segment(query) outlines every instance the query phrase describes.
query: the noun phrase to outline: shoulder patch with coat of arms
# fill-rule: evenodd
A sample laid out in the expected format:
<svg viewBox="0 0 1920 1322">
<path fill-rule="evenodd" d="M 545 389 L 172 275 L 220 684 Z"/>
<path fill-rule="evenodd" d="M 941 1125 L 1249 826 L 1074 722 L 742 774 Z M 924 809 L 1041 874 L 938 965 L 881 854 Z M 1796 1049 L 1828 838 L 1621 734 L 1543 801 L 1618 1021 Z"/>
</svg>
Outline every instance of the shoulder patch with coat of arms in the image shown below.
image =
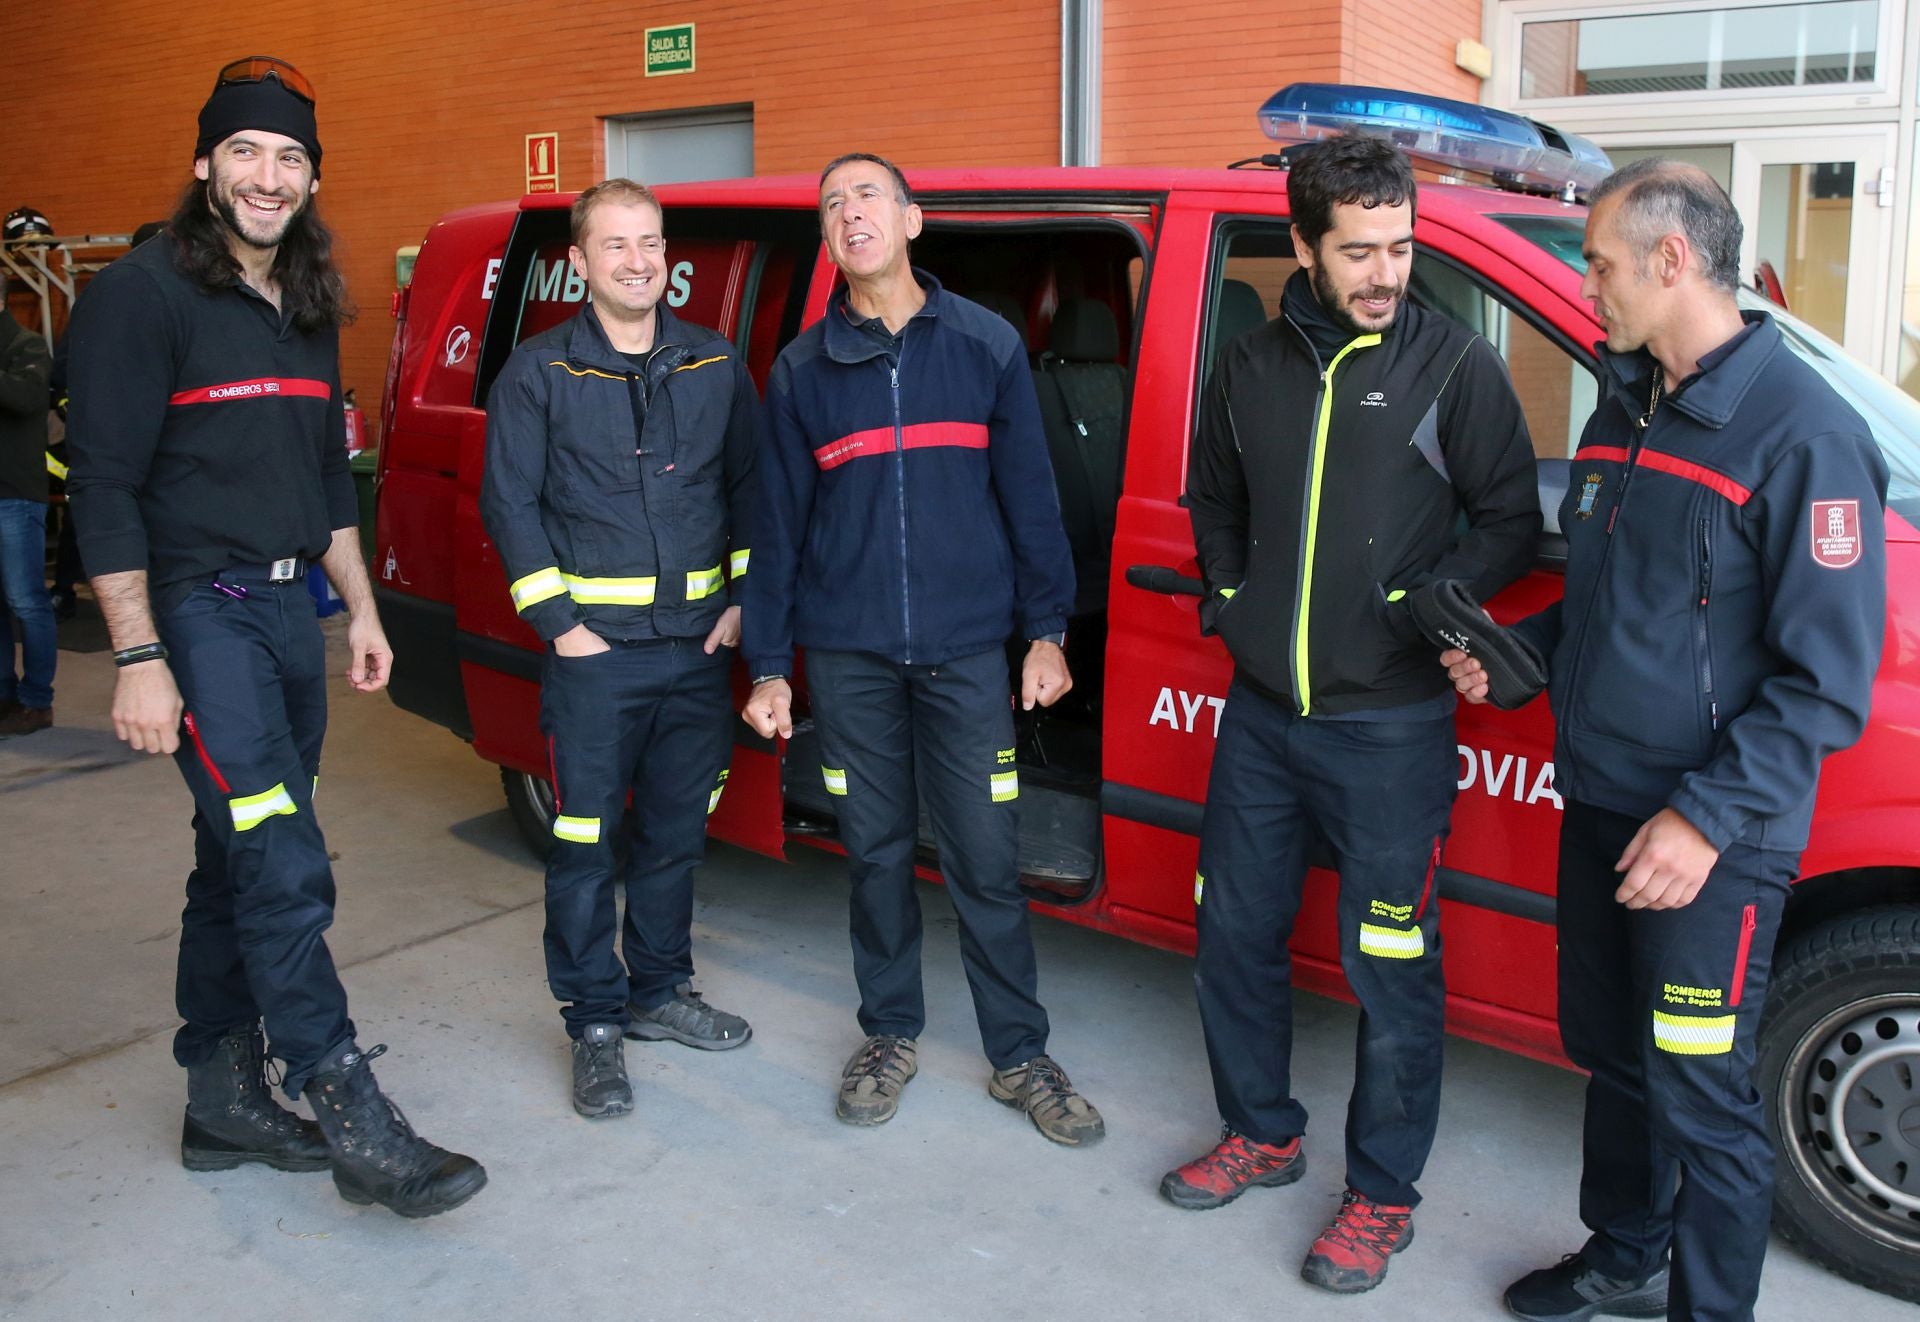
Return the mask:
<svg viewBox="0 0 1920 1322">
<path fill-rule="evenodd" d="M 1810 526 L 1810 552 L 1815 562 L 1825 568 L 1846 569 L 1859 561 L 1863 550 L 1860 525 L 1858 500 L 1814 501 L 1812 506 Z"/>
</svg>

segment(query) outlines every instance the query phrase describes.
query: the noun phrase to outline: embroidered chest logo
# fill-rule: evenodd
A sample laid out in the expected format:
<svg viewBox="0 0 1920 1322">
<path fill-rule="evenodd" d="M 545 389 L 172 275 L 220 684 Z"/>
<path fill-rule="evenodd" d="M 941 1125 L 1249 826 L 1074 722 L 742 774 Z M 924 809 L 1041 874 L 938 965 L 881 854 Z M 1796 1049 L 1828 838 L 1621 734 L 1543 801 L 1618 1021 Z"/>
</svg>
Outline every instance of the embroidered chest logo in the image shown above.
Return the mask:
<svg viewBox="0 0 1920 1322">
<path fill-rule="evenodd" d="M 1603 474 L 1591 471 L 1583 480 L 1581 492 L 1576 509 L 1577 516 L 1582 519 L 1592 518 L 1595 504 L 1603 482 Z"/>
<path fill-rule="evenodd" d="M 1361 401 L 1362 406 L 1386 407 L 1387 405 L 1383 392 L 1377 391 L 1371 391 Z"/>
<path fill-rule="evenodd" d="M 1812 504 L 1810 530 L 1810 551 L 1816 563 L 1829 569 L 1845 569 L 1855 564 L 1862 555 L 1858 500 L 1816 501 Z"/>
</svg>

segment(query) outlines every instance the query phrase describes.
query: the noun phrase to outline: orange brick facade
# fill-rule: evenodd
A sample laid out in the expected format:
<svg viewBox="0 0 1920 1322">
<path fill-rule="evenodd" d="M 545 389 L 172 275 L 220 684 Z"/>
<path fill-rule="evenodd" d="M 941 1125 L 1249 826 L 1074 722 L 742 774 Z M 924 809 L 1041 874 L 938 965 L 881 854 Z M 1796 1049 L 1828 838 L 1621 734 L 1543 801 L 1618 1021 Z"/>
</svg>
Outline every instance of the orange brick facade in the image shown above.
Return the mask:
<svg viewBox="0 0 1920 1322">
<path fill-rule="evenodd" d="M 221 61 L 252 52 L 282 54 L 317 83 L 325 158 L 322 209 L 337 232 L 361 321 L 344 336 L 343 378 L 372 412 L 384 373 L 394 249 L 417 242 L 441 212 L 522 191 L 525 134 L 557 131 L 561 189 L 581 189 L 604 172 L 606 117 L 663 110 L 752 105 L 756 173 L 810 171 L 843 149 L 879 150 L 910 166 L 1059 163 L 1060 17 L 1058 0 L 952 0 L 896 7 L 848 22 L 845 9 L 812 0 L 550 5 L 424 0 L 297 6 L 284 11 L 217 0 L 198 6 L 110 0 L 87 9 L 87 22 L 34 21 L 11 24 L 0 58 L 9 111 L 0 118 L 0 213 L 27 204 L 46 212 L 61 233 L 122 233 L 167 213 L 189 173 L 195 114 Z M 1277 86 L 1303 79 L 1396 85 L 1478 100 L 1478 81 L 1452 65 L 1455 41 L 1479 35 L 1481 0 L 1198 0 L 1192 3 L 1104 0 L 1102 161 L 1109 164 L 1218 164 L 1263 150 L 1253 112 Z M 667 77 L 643 77 L 643 28 L 696 22 L 697 70 Z"/>
</svg>

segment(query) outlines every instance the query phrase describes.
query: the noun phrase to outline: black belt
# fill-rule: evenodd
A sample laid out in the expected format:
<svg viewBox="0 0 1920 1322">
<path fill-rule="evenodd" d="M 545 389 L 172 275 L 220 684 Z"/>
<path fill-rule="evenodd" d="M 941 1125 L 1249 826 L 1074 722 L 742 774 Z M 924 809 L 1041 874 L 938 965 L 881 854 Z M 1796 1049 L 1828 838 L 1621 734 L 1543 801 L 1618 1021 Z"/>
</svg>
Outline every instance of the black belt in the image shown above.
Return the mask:
<svg viewBox="0 0 1920 1322">
<path fill-rule="evenodd" d="M 304 557 L 295 556 L 259 564 L 232 565 L 222 570 L 215 576 L 216 580 L 276 584 L 303 582 L 310 565 Z"/>
</svg>

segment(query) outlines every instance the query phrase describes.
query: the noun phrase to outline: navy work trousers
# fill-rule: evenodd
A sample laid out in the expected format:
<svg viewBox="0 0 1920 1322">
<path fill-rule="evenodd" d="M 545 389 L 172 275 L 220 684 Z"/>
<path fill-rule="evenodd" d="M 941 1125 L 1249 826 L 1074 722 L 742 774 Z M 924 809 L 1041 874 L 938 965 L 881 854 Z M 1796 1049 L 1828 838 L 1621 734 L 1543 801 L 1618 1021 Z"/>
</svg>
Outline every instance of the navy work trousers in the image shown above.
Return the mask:
<svg viewBox="0 0 1920 1322">
<path fill-rule="evenodd" d="M 919 795 L 925 795 L 942 871 L 959 921 L 961 953 L 986 1056 L 996 1069 L 1017 1065 L 1045 1052 L 1049 1025 L 1037 995 L 1037 972 L 1028 911 L 1017 876 L 1018 782 L 1006 654 L 998 648 L 930 666 L 902 664 L 868 653 L 808 650 L 805 667 L 827 789 L 834 797 L 851 873 L 851 940 L 861 1002 L 858 1019 L 864 1033 L 918 1037 L 926 1023 L 921 968 L 922 916 L 914 885 Z"/>
<path fill-rule="evenodd" d="M 347 1001 L 323 935 L 334 919 L 335 885 L 313 804 L 326 721 L 324 643 L 303 577 L 277 585 L 229 571 L 222 587 L 201 583 L 157 622 L 184 705 L 182 740 L 176 759 L 194 799 L 195 867 L 188 879 L 176 984 L 176 1006 L 184 1022 L 173 1043 L 177 1062 L 187 1066 L 207 1059 L 224 1033 L 263 1020 L 273 1053 L 284 1060 L 286 1093 L 297 1098 L 319 1061 L 354 1037 Z"/>
<path fill-rule="evenodd" d="M 1347 1184 L 1377 1203 L 1410 1207 L 1436 1131 L 1441 1074 L 1445 991 L 1433 878 L 1456 791 L 1456 746 L 1451 715 L 1420 721 L 1311 720 L 1235 679 L 1221 717 L 1200 841 L 1195 981 L 1218 1105 L 1226 1125 L 1260 1143 L 1286 1144 L 1304 1132 L 1308 1113 L 1291 1091 L 1292 1013 L 1290 939 L 1303 891 L 1311 832 L 1316 826 L 1331 845 L 1339 877 L 1338 920 L 1343 971 L 1360 1005 L 1355 1075 L 1346 1124 Z"/>
<path fill-rule="evenodd" d="M 1560 1026 L 1567 1055 L 1590 1074 L 1585 1104 L 1580 1213 L 1592 1234 L 1583 1252 L 1591 1264 L 1610 1277 L 1639 1278 L 1656 1270 L 1671 1248 L 1670 1318 L 1732 1322 L 1750 1320 L 1758 1291 L 1772 1205 L 1773 1157 L 1760 1098 L 1752 1080 L 1757 1037 L 1781 913 L 1798 866 L 1799 854 L 1738 844 L 1723 852 L 1695 900 L 1680 909 L 1631 911 L 1613 898 L 1622 878 L 1614 866 L 1643 821 L 1569 800 L 1560 835 L 1558 904 Z"/>
<path fill-rule="evenodd" d="M 548 745 L 556 797 L 555 842 L 547 867 L 545 948 L 548 978 L 570 1036 L 577 1038 L 589 1024 L 612 1023 L 627 1027 L 629 1002 L 647 1011 L 673 998 L 675 986 L 692 979 L 691 933 L 694 871 L 704 857 L 707 815 L 718 806 L 731 755 L 732 712 L 729 682 L 732 648 L 705 653 L 702 638 L 662 638 L 612 644 L 607 652 L 567 658 L 549 648 L 541 670 L 541 728 Z M 632 798 L 621 958 L 615 954 L 614 833 L 620 826 L 630 791 Z"/>
</svg>

